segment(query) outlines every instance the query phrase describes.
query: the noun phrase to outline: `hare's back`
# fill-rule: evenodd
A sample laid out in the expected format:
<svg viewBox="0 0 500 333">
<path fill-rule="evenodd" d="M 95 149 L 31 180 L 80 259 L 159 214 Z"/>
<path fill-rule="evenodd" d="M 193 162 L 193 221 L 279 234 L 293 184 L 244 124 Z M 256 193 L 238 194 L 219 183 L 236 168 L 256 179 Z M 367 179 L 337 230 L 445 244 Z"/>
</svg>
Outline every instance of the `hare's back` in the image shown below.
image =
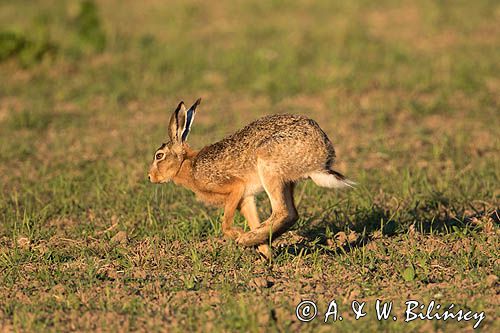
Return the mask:
<svg viewBox="0 0 500 333">
<path fill-rule="evenodd" d="M 276 114 L 263 117 L 249 124 L 239 131 L 221 141 L 228 141 L 234 146 L 246 147 L 253 150 L 273 142 L 278 143 L 292 142 L 298 144 L 302 142 L 308 142 L 318 140 L 322 142 L 329 141 L 325 134 L 314 120 L 301 115 L 281 114 Z"/>
<path fill-rule="evenodd" d="M 331 163 L 335 155 L 332 144 L 326 135 L 314 120 L 301 115 L 277 114 L 263 117 L 249 124 L 242 129 L 218 142 L 203 148 L 199 153 L 194 167 L 199 170 L 203 169 L 222 174 L 229 174 L 237 176 L 241 172 L 248 172 L 248 169 L 255 169 L 257 158 L 270 159 L 278 163 L 282 162 L 288 164 L 292 163 L 291 167 L 297 163 L 306 162 L 303 166 L 307 168 L 309 164 L 325 165 Z"/>
<path fill-rule="evenodd" d="M 328 169 L 333 164 L 335 157 L 335 152 L 331 142 L 326 134 L 314 120 L 300 115 L 291 115 L 284 119 L 283 123 L 277 126 L 275 132 L 260 140 L 256 152 L 256 156 L 261 160 L 269 165 L 273 172 L 280 173 L 286 178 L 292 180 L 301 178 L 313 171 Z"/>
</svg>

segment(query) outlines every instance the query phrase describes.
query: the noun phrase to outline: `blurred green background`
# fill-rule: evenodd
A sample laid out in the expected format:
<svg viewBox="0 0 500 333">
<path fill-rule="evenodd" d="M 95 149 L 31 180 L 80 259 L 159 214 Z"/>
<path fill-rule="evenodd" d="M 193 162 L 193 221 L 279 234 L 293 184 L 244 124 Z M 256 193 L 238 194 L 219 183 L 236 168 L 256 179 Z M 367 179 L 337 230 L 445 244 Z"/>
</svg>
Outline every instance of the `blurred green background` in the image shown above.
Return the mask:
<svg viewBox="0 0 500 333">
<path fill-rule="evenodd" d="M 279 1 L 56 1 L 4 1 L 0 1 L 0 315 L 7 329 L 44 330 L 138 329 L 275 331 L 332 329 L 319 323 L 301 327 L 292 314 L 298 297 L 326 295 L 316 288 L 336 286 L 335 295 L 350 301 L 354 289 L 360 298 L 397 296 L 410 291 L 425 299 L 434 295 L 430 284 L 444 282 L 439 289 L 447 301 L 469 299 L 467 304 L 498 314 L 493 301 L 498 278 L 498 216 L 499 199 L 500 9 L 499 1 Z M 195 149 L 222 138 L 260 116 L 275 113 L 300 113 L 316 119 L 334 142 L 338 157 L 337 169 L 360 184 L 355 191 L 336 192 L 318 188 L 308 181 L 299 186 L 296 197 L 301 217 L 291 235 L 301 237 L 302 253 L 289 238 L 275 256 L 274 268 L 269 270 L 251 250 L 220 242 L 220 211 L 199 204 L 190 192 L 172 185 L 152 186 L 145 178 L 154 151 L 165 139 L 169 114 L 182 98 L 188 104 L 200 97 L 204 98 L 189 139 Z M 368 252 L 356 247 L 332 256 L 341 235 L 354 235 L 363 245 L 368 239 L 381 246 Z M 364 322 L 345 323 L 338 330 L 387 328 L 373 318 Z M 248 282 L 263 276 L 276 286 L 264 291 Z M 424 331 L 455 328 L 439 324 L 429 327 L 421 323 L 410 328 Z M 210 314 L 206 315 L 184 306 L 186 298 Z M 259 198 L 263 218 L 270 212 L 264 195 Z M 395 331 L 407 329 L 400 321 L 389 327 Z M 424 242 L 432 242 L 421 254 L 418 250 Z M 448 270 L 437 274 L 433 263 Z M 378 258 L 388 248 L 396 249 L 385 257 Z M 453 275 L 460 279 L 447 285 Z M 407 236 L 416 230 L 419 236 Z"/>
</svg>

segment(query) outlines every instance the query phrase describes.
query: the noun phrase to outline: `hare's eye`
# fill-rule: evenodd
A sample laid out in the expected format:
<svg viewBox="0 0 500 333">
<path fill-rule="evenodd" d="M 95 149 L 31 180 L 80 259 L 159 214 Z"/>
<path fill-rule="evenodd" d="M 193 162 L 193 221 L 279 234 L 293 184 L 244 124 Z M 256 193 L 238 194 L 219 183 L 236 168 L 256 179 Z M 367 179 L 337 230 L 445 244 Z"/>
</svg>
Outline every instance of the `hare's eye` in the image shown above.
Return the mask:
<svg viewBox="0 0 500 333">
<path fill-rule="evenodd" d="M 158 155 L 157 153 L 155 157 L 157 161 L 158 160 L 159 160 L 163 158 L 164 154 L 162 153 L 158 153 Z"/>
</svg>

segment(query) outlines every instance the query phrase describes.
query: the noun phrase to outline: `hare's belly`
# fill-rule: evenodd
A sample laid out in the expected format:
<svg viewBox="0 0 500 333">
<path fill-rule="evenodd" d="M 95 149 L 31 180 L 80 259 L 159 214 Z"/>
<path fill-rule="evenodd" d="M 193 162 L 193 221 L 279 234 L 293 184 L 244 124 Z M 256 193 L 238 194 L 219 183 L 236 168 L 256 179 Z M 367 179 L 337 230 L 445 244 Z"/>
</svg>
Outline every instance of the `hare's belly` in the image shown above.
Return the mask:
<svg viewBox="0 0 500 333">
<path fill-rule="evenodd" d="M 256 174 L 255 176 L 250 178 L 250 180 L 246 183 L 245 187 L 244 196 L 251 196 L 259 193 L 263 191 L 264 189 L 259 177 Z"/>
</svg>

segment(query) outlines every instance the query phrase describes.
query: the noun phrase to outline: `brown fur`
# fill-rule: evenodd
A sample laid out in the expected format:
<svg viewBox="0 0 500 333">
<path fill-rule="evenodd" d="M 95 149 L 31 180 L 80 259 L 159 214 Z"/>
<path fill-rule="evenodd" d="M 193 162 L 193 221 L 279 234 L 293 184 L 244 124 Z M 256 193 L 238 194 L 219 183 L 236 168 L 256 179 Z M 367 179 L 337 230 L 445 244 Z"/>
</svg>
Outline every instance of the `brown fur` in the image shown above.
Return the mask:
<svg viewBox="0 0 500 333">
<path fill-rule="evenodd" d="M 334 148 L 327 136 L 314 120 L 298 115 L 281 114 L 266 116 L 251 123 L 239 131 L 198 151 L 193 150 L 181 139 L 181 129 L 175 127 L 175 119 L 171 119 L 169 133 L 171 141 L 159 148 L 155 155 L 164 154 L 161 160 L 154 160 L 149 172 L 151 182 L 160 183 L 170 180 L 193 191 L 204 202 L 224 207 L 224 215 L 222 227 L 225 236 L 236 240 L 240 244 L 248 246 L 258 245 L 260 253 L 270 256 L 270 248 L 265 243 L 279 236 L 293 225 L 298 216 L 293 200 L 293 184 L 299 180 L 314 175 L 343 186 L 352 184 L 342 175 L 331 169 L 335 156 Z M 272 214 L 261 226 L 256 209 L 254 195 L 265 190 L 271 201 Z M 248 222 L 251 231 L 245 233 L 240 229 L 233 227 L 235 209 L 239 209 Z M 182 117 L 180 123 L 185 122 L 182 112 L 194 112 L 197 104 L 186 111 L 182 102 L 172 117 L 179 113 Z"/>
</svg>

